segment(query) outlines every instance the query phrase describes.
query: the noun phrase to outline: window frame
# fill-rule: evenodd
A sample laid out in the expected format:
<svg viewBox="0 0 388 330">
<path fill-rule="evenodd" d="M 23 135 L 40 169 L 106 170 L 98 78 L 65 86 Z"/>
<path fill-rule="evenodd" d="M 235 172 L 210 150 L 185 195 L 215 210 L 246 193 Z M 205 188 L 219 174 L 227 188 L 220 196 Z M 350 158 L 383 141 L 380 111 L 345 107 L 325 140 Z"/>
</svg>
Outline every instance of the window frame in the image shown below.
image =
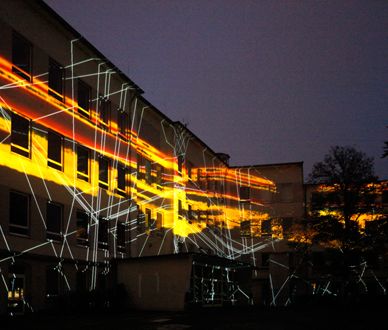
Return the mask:
<svg viewBox="0 0 388 330">
<path fill-rule="evenodd" d="M 11 151 L 23 156 L 29 158 L 31 154 L 31 120 L 12 111 L 11 116 L 11 133 L 10 137 L 11 141 L 10 146 L 11 144 Z M 18 124 L 19 126 L 15 128 L 17 119 L 23 121 L 25 121 L 24 124 L 27 124 L 27 134 L 21 131 L 23 124 L 21 123 Z M 26 139 L 26 145 L 14 141 L 19 139 Z"/>
<path fill-rule="evenodd" d="M 8 220 L 9 234 L 27 237 L 31 236 L 30 235 L 30 228 L 31 206 L 30 195 L 25 193 L 13 190 L 10 190 L 9 195 L 9 222 Z M 26 225 L 13 223 L 12 220 L 13 216 L 17 216 L 19 219 L 19 215 L 12 214 L 13 208 L 11 204 L 12 194 L 21 196 L 25 197 L 26 204 L 25 211 L 26 221 Z M 23 208 L 20 204 L 20 200 L 17 202 L 15 202 L 15 210 L 23 210 Z"/>
<path fill-rule="evenodd" d="M 77 178 L 83 180 L 87 182 L 89 182 L 90 178 L 90 149 L 81 145 L 77 145 Z M 80 171 L 80 150 L 85 151 L 87 154 L 87 158 L 86 171 Z"/>
<path fill-rule="evenodd" d="M 90 119 L 91 101 L 91 95 L 92 95 L 91 91 L 91 87 L 86 83 L 80 79 L 78 79 L 77 92 L 77 110 L 79 114 L 85 118 Z M 87 106 L 87 110 L 83 104 L 81 106 L 80 104 L 80 99 L 83 103 L 83 98 L 87 99 L 85 106 L 86 104 Z M 81 97 L 82 92 L 83 92 L 87 93 L 87 97 Z"/>
<path fill-rule="evenodd" d="M 53 59 L 49 57 L 49 62 L 48 85 L 48 94 L 58 100 L 62 102 L 64 102 L 64 85 L 65 71 L 63 67 L 57 62 Z M 57 88 L 57 83 L 59 86 L 58 90 Z M 59 81 L 56 80 L 59 77 Z M 58 77 L 56 75 L 58 74 Z"/>
<path fill-rule="evenodd" d="M 48 200 L 46 206 L 46 237 L 47 239 L 51 239 L 55 241 L 62 241 L 63 212 L 64 208 L 63 204 L 62 204 Z M 53 231 L 49 230 L 49 205 L 51 206 L 55 206 L 59 208 L 59 213 L 60 217 L 59 224 L 59 231 Z"/>
<path fill-rule="evenodd" d="M 47 164 L 48 166 L 58 170 L 63 171 L 63 143 L 64 139 L 63 136 L 52 131 L 48 131 L 47 138 L 48 147 L 47 148 Z M 54 137 L 59 139 L 60 151 L 60 158 L 59 162 L 58 159 L 53 159 L 50 155 L 50 141 L 55 142 L 50 139 L 50 136 Z M 57 151 L 53 153 L 57 153 L 59 151 Z M 52 147 L 56 148 L 53 146 L 52 146 Z M 59 141 L 54 141 L 57 142 Z"/>
<path fill-rule="evenodd" d="M 19 33 L 13 30 L 12 39 L 12 48 L 11 53 L 12 53 L 11 57 L 12 63 L 12 72 L 27 81 L 32 83 L 32 65 L 33 53 L 32 55 L 33 50 L 32 43 L 30 42 L 23 36 Z M 18 60 L 14 57 L 17 57 L 16 53 L 16 49 L 15 49 L 17 41 L 23 43 L 28 48 L 27 63 L 14 63 Z M 20 65 L 25 65 L 26 67 L 25 69 Z"/>
</svg>

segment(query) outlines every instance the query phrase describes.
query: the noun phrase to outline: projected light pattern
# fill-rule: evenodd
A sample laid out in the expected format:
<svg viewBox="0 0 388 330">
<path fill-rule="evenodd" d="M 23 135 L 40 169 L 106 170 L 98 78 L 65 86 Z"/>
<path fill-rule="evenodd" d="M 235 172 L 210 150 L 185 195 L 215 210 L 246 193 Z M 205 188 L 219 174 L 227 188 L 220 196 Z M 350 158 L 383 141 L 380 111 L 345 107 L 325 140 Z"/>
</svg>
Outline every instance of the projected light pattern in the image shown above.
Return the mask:
<svg viewBox="0 0 388 330">
<path fill-rule="evenodd" d="M 65 95 L 49 87 L 49 72 L 43 72 L 26 80 L 27 71 L 21 76 L 22 68 L 18 68 L 5 58 L 0 56 L 0 165 L 4 179 L 2 183 L 14 189 L 15 198 L 25 202 L 29 209 L 34 209 L 34 226 L 15 219 L 11 229 L 0 225 L 0 248 L 7 251 L 9 255 L 0 257 L 0 270 L 6 263 L 14 272 L 10 281 L 0 272 L 1 280 L 16 310 L 21 306 L 34 310 L 24 292 L 23 279 L 17 269 L 19 259 L 31 254 L 52 257 L 56 260 L 53 269 L 64 284 L 66 290 L 75 290 L 74 281 L 66 273 L 71 266 L 80 274 L 90 274 L 89 290 L 95 290 L 101 278 L 110 274 L 110 261 L 114 258 L 136 257 L 185 252 L 199 252 L 248 262 L 256 266 L 259 253 L 270 246 L 274 251 L 283 237 L 281 228 L 274 220 L 269 236 L 264 236 L 263 222 L 271 219 L 271 210 L 264 206 L 261 193 L 277 193 L 273 182 L 262 177 L 255 170 L 229 167 L 181 124 L 172 122 L 160 114 L 140 96 L 136 86 L 126 81 L 117 84 L 120 74 L 111 69 L 102 59 L 86 58 L 75 62 L 77 39 L 70 43 L 71 62 L 62 69 L 66 72 L 64 80 L 71 90 Z M 237 295 L 251 301 L 250 292 L 244 292 L 232 278 L 232 269 L 197 264 L 196 269 L 208 274 L 199 276 L 199 271 L 193 275 L 194 287 L 204 293 L 206 303 L 218 301 L 217 281 L 227 283 L 228 300 L 235 302 Z M 281 284 L 274 286 L 270 272 L 272 299 L 271 305 L 275 305 L 295 273 L 287 276 Z M 53 223 L 50 212 L 62 216 L 57 228 Z M 287 264 L 272 259 L 268 261 L 286 269 Z M 323 294 L 330 294 L 330 281 L 324 288 Z M 90 86 L 82 86 L 80 79 L 87 80 Z M 58 140 L 50 140 L 50 134 L 57 134 Z M 195 293 L 192 298 L 194 302 L 200 299 Z M 47 200 L 46 206 L 42 207 L 42 200 Z M 87 71 L 93 66 L 97 71 Z M 60 152 L 54 153 L 59 144 Z M 119 101 L 113 104 L 111 98 Z"/>
</svg>

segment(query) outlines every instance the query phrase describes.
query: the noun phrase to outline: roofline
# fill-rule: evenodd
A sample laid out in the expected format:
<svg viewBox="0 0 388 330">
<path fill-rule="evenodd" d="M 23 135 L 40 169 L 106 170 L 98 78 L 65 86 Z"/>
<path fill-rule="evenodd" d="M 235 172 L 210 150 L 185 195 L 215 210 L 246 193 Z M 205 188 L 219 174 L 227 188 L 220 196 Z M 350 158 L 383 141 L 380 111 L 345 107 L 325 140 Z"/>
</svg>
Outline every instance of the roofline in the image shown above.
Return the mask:
<svg viewBox="0 0 388 330">
<path fill-rule="evenodd" d="M 83 36 L 76 30 L 63 18 L 53 9 L 46 3 L 42 0 L 39 0 L 35 3 L 40 6 L 52 16 L 55 20 L 59 21 L 60 24 L 77 38 L 81 39 L 81 42 L 85 44 L 86 47 L 90 48 L 91 51 L 94 52 L 103 60 L 125 80 L 129 81 L 130 83 L 136 90 L 139 94 L 143 94 L 145 92 L 124 73 L 115 65 L 108 59 L 94 46 Z"/>
<path fill-rule="evenodd" d="M 261 167 L 268 167 L 277 166 L 294 165 L 302 165 L 303 168 L 303 161 L 299 161 L 297 162 L 293 162 L 277 163 L 263 164 L 249 165 L 237 166 L 239 165 L 228 166 L 231 168 L 244 168 Z"/>
</svg>

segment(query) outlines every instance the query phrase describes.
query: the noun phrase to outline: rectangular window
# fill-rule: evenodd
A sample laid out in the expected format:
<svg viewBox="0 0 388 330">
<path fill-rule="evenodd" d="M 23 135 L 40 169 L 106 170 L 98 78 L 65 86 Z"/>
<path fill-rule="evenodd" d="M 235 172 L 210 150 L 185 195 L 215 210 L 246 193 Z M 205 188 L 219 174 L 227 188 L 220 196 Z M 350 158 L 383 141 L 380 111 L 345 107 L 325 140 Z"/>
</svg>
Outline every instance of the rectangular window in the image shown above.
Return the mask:
<svg viewBox="0 0 388 330">
<path fill-rule="evenodd" d="M 152 223 L 152 213 L 151 209 L 146 208 L 145 211 L 145 223 L 147 230 L 151 228 L 152 226 L 151 221 Z"/>
<path fill-rule="evenodd" d="M 145 167 L 144 165 L 145 161 L 143 156 L 139 154 L 137 154 L 137 179 L 139 180 L 144 179 L 145 175 Z"/>
<path fill-rule="evenodd" d="M 161 230 L 163 227 L 163 214 L 161 212 L 157 212 L 156 225 L 157 229 Z"/>
<path fill-rule="evenodd" d="M 121 222 L 118 222 L 117 225 L 117 242 L 116 240 L 117 246 L 117 251 L 125 253 L 126 252 L 126 248 L 125 231 L 125 224 Z"/>
<path fill-rule="evenodd" d="M 99 102 L 99 121 L 102 128 L 107 130 L 109 129 L 111 110 L 111 103 L 108 99 L 100 97 Z"/>
<path fill-rule="evenodd" d="M 62 162 L 62 152 L 63 138 L 59 135 L 53 132 L 49 131 L 47 139 L 48 139 L 48 166 L 49 166 L 58 170 L 62 170 L 63 163 Z"/>
<path fill-rule="evenodd" d="M 59 295 L 59 289 L 60 279 L 59 272 L 56 268 L 51 266 L 52 267 L 47 268 L 46 271 L 46 298 L 54 297 Z"/>
<path fill-rule="evenodd" d="M 29 209 L 30 205 L 29 200 L 29 195 L 17 192 L 10 191 L 10 209 L 9 228 L 9 232 L 14 234 L 27 235 L 29 234 L 29 213 L 30 213 Z"/>
<path fill-rule="evenodd" d="M 182 173 L 182 169 L 184 160 L 184 156 L 183 155 L 179 155 L 178 158 L 178 171 L 181 175 Z"/>
<path fill-rule="evenodd" d="M 124 196 L 126 193 L 126 178 L 127 170 L 124 166 L 120 166 L 120 164 L 117 168 L 117 189 L 119 194 Z"/>
<path fill-rule="evenodd" d="M 100 156 L 99 159 L 99 185 L 101 188 L 108 189 L 109 183 L 109 161 L 107 158 Z"/>
<path fill-rule="evenodd" d="M 78 91 L 77 95 L 78 105 L 78 112 L 83 116 L 87 118 L 90 118 L 90 104 L 91 90 L 89 86 L 80 80 L 78 80 Z"/>
<path fill-rule="evenodd" d="M 156 168 L 156 183 L 161 190 L 161 187 L 163 183 L 163 167 L 159 165 L 157 165 Z"/>
<path fill-rule="evenodd" d="M 46 217 L 46 221 L 47 231 L 46 236 L 48 239 L 52 239 L 58 241 L 59 241 L 63 238 L 61 236 L 63 216 L 63 205 L 49 201 L 47 202 Z"/>
<path fill-rule="evenodd" d="M 32 71 L 32 47 L 30 43 L 23 37 L 19 34 L 13 31 L 12 48 L 12 72 L 16 74 L 22 78 L 30 82 L 32 81 L 31 77 Z"/>
<path fill-rule="evenodd" d="M 151 173 L 152 169 L 152 165 L 150 160 L 146 159 L 145 162 L 145 179 L 148 184 L 151 184 L 152 182 L 152 175 Z"/>
<path fill-rule="evenodd" d="M 23 314 L 24 312 L 25 300 L 24 302 L 25 288 L 25 274 L 14 273 L 9 277 L 8 290 L 8 313 L 13 314 Z"/>
<path fill-rule="evenodd" d="M 81 245 L 87 245 L 88 243 L 89 220 L 89 215 L 85 212 L 80 210 L 76 212 L 76 233 L 77 243 Z"/>
<path fill-rule="evenodd" d="M 63 101 L 63 96 L 64 94 L 63 89 L 64 83 L 63 85 L 64 77 L 64 71 L 62 67 L 56 62 L 52 59 L 50 59 L 49 62 L 48 88 L 48 93 L 55 98 L 60 101 Z"/>
<path fill-rule="evenodd" d="M 129 135 L 129 116 L 126 112 L 122 111 L 123 112 L 119 112 L 118 117 L 118 121 L 119 131 L 120 135 L 126 139 L 128 139 Z"/>
<path fill-rule="evenodd" d="M 239 190 L 240 203 L 241 202 L 249 202 L 250 200 L 250 187 L 242 186 L 241 186 Z"/>
<path fill-rule="evenodd" d="M 108 237 L 109 223 L 107 219 L 103 218 L 99 218 L 98 238 L 98 247 L 102 249 L 108 249 Z"/>
<path fill-rule="evenodd" d="M 240 222 L 240 233 L 241 237 L 250 237 L 251 235 L 251 222 L 249 220 L 245 220 Z"/>
<path fill-rule="evenodd" d="M 26 157 L 30 157 L 30 121 L 27 119 L 12 112 L 11 123 L 11 151 L 15 152 Z"/>
<path fill-rule="evenodd" d="M 89 181 L 89 153 L 90 155 L 89 149 L 86 148 L 78 145 L 77 148 L 77 177 L 82 180 Z"/>
</svg>

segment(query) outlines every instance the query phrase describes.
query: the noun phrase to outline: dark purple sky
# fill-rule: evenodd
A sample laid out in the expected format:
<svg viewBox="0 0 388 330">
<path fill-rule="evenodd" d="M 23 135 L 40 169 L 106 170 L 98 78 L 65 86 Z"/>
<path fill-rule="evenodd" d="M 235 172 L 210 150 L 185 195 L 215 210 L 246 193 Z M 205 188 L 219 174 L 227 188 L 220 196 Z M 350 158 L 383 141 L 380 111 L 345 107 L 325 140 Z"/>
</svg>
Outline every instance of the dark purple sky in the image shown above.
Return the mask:
<svg viewBox="0 0 388 330">
<path fill-rule="evenodd" d="M 321 160 L 331 145 L 351 145 L 374 157 L 376 174 L 388 180 L 388 159 L 380 159 L 384 140 L 388 140 L 388 46 L 388 1 L 321 1 L 175 0 L 45 0 L 49 5 L 145 91 L 144 97 L 172 119 L 188 123 L 188 127 L 215 151 L 230 153 L 232 165 L 244 165 L 304 161 L 305 177 L 310 171 L 313 163 Z"/>
</svg>

